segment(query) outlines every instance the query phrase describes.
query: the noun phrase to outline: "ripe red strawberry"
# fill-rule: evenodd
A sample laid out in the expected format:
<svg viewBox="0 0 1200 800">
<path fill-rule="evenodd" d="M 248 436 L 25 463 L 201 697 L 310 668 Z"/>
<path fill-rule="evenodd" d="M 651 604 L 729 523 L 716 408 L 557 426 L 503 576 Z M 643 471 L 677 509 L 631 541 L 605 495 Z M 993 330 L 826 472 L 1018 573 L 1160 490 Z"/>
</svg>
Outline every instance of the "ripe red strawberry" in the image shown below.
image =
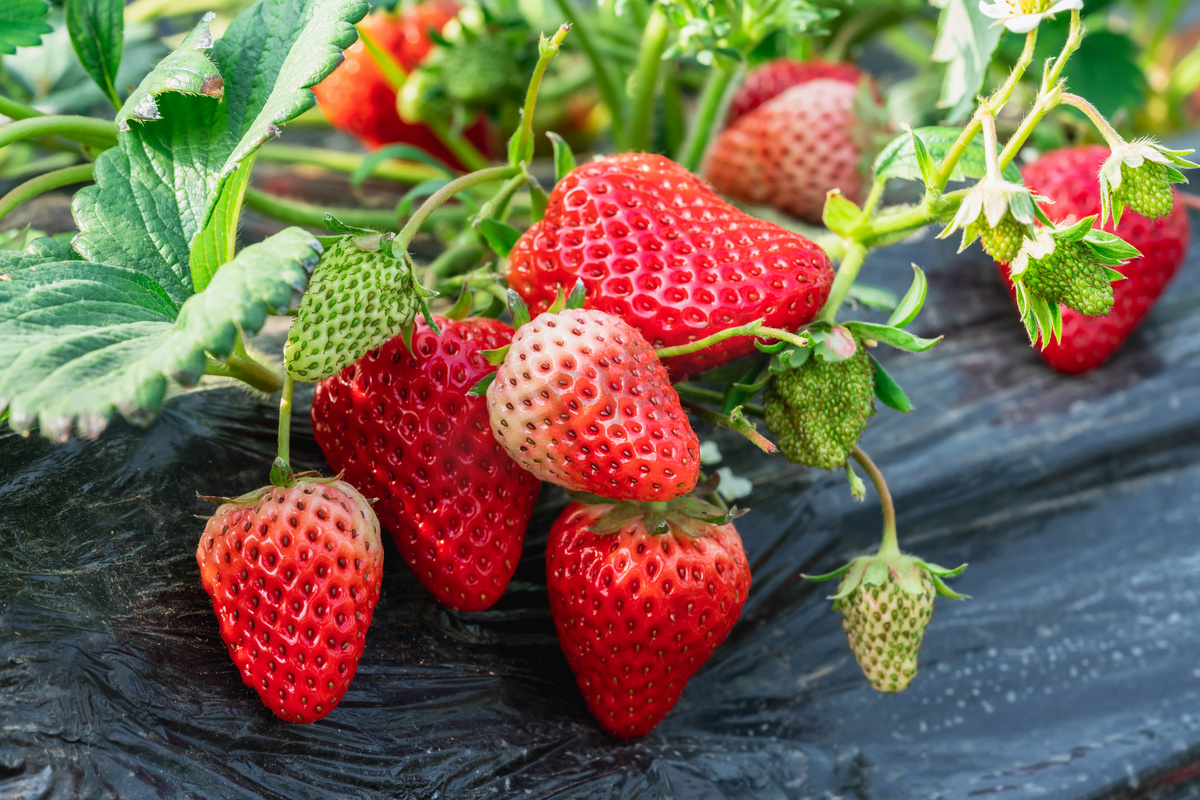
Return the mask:
<svg viewBox="0 0 1200 800">
<path fill-rule="evenodd" d="M 740 537 L 733 525 L 689 520 L 681 524 L 671 510 L 665 513 L 671 529 L 661 533 L 649 533 L 659 525 L 638 514 L 632 518 L 618 516 L 635 512 L 634 503 L 615 506 L 572 503 L 562 513 L 549 533 L 547 548 L 547 591 L 559 641 L 590 712 L 604 730 L 622 739 L 645 735 L 671 711 L 688 681 L 732 630 L 747 597 L 751 576 Z M 606 526 L 603 516 L 612 511 L 614 522 Z M 697 502 L 692 497 L 675 502 Z"/>
<path fill-rule="evenodd" d="M 550 194 L 546 215 L 520 238 L 509 255 L 508 284 L 520 294 L 535 315 L 549 308 L 559 286 L 570 288 L 581 278 L 588 295 L 584 306 L 614 314 L 636 328 L 655 348 L 688 343 L 720 330 L 764 318 L 768 326 L 793 330 L 811 321 L 827 299 L 834 275 L 828 256 L 814 243 L 781 227 L 750 216 L 719 199 L 704 183 L 675 163 L 657 155 L 627 153 L 583 164 L 564 177 Z M 674 377 L 685 377 L 755 351 L 750 337 L 734 337 L 699 353 L 669 358 L 664 361 Z"/>
<path fill-rule="evenodd" d="M 809 81 L 824 78 L 842 81 L 857 86 L 867 75 L 854 64 L 842 62 L 828 62 L 818 59 L 804 61 L 788 58 L 779 58 L 768 62 L 749 72 L 731 100 L 725 121 L 726 127 L 788 89 Z"/>
<path fill-rule="evenodd" d="M 462 165 L 426 126 L 405 123 L 396 110 L 396 93 L 360 39 L 344 52 L 345 60 L 337 69 L 313 89 L 321 108 L 332 125 L 353 135 L 371 149 L 396 142 L 411 144 L 454 166 Z M 430 30 L 439 32 L 459 13 L 460 5 L 452 0 L 428 0 L 397 15 L 386 13 L 371 14 L 362 20 L 358 27 L 395 58 L 404 69 L 410 71 L 422 63 L 433 48 Z M 481 123 L 467 130 L 467 137 L 479 147 L 486 148 L 486 129 Z"/>
<path fill-rule="evenodd" d="M 1104 229 L 1115 233 L 1144 254 L 1116 269 L 1126 277 L 1112 284 L 1115 305 L 1106 317 L 1087 317 L 1069 308 L 1062 307 L 1063 333 L 1061 342 L 1052 342 L 1040 352 L 1045 360 L 1058 371 L 1069 374 L 1081 373 L 1100 365 L 1115 352 L 1155 304 L 1183 262 L 1191 236 L 1186 211 L 1176 197 L 1173 212 L 1162 219 L 1149 220 L 1129 209 L 1115 230 L 1110 222 Z M 1054 202 L 1043 205 L 1043 211 L 1056 223 L 1100 213 L 1101 198 L 1096 175 L 1110 152 L 1106 145 L 1062 148 L 1045 155 L 1023 168 L 1023 179 L 1032 191 Z M 1007 265 L 998 265 L 1006 286 L 1013 292 Z"/>
<path fill-rule="evenodd" d="M 581 309 L 543 314 L 521 327 L 486 393 L 492 432 L 515 461 L 541 479 L 569 489 L 619 500 L 665 501 L 693 490 L 699 476 L 699 443 L 662 364 L 639 332 L 612 315 L 593 310 Z"/>
<path fill-rule="evenodd" d="M 749 203 L 771 205 L 801 219 L 819 224 L 828 191 L 838 189 L 853 202 L 861 202 L 866 181 L 863 172 L 863 156 L 871 147 L 873 120 L 864 119 L 861 109 L 855 109 L 860 87 L 842 80 L 823 78 L 801 83 L 772 98 L 722 131 L 707 153 L 703 174 L 717 191 Z"/>
<path fill-rule="evenodd" d="M 380 590 L 383 557 L 378 521 L 368 502 L 349 484 L 335 480 L 300 479 L 290 488 L 268 486 L 221 505 L 204 529 L 196 553 L 203 587 L 211 597 L 223 640 L 245 683 L 255 689 L 271 711 L 288 722 L 315 722 L 337 707 L 355 675 Z"/>
<path fill-rule="evenodd" d="M 540 483 L 511 460 L 492 436 L 485 399 L 465 394 L 481 378 L 495 370 L 480 353 L 509 343 L 513 328 L 502 322 L 489 319 L 452 320 L 435 316 L 443 335 L 437 336 L 421 318 L 417 323 L 410 353 L 399 336 L 316 387 L 312 409 L 314 435 L 331 467 L 376 500 L 376 512 L 417 579 L 443 605 L 465 611 L 483 611 L 502 596 L 518 564 L 526 529 Z"/>
</svg>

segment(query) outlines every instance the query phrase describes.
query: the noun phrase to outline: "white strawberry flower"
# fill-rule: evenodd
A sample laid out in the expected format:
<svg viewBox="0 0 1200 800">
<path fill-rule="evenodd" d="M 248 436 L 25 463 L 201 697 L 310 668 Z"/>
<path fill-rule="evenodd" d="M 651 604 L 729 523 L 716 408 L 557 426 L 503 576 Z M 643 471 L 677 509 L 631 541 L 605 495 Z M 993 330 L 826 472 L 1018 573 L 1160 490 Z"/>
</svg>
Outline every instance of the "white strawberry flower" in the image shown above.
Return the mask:
<svg viewBox="0 0 1200 800">
<path fill-rule="evenodd" d="M 1017 33 L 1027 33 L 1036 28 L 1044 17 L 1051 16 L 1063 11 L 1082 10 L 1083 0 L 1027 0 L 980 0 L 979 5 L 980 10 L 984 15 L 997 21 L 995 24 L 1002 24 L 1010 31 Z"/>
</svg>

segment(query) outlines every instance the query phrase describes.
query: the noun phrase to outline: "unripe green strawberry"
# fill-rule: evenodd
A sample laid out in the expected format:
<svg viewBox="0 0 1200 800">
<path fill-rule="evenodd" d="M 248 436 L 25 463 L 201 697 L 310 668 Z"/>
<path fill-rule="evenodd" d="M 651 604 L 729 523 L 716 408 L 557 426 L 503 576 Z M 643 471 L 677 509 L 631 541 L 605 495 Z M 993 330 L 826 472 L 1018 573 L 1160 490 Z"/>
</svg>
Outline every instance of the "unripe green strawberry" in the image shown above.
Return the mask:
<svg viewBox="0 0 1200 800">
<path fill-rule="evenodd" d="M 1120 186 L 1112 190 L 1113 202 L 1119 201 L 1139 214 L 1151 219 L 1157 219 L 1167 216 L 1173 208 L 1173 193 L 1168 176 L 1167 165 L 1146 159 L 1138 168 L 1122 163 L 1121 168 L 1122 180 Z"/>
<path fill-rule="evenodd" d="M 1085 243 L 1058 239 L 1052 252 L 1043 258 L 1030 260 L 1020 279 L 1030 291 L 1049 300 L 1060 302 L 1087 316 L 1103 316 L 1111 310 L 1115 299 L 1108 271 Z"/>
<path fill-rule="evenodd" d="M 768 429 L 777 437 L 780 450 L 790 461 L 829 470 L 843 466 L 874 411 L 874 381 L 870 360 L 861 343 L 856 341 L 856 352 L 844 361 L 833 362 L 811 357 L 800 367 L 775 375 L 767 385 L 764 400 L 765 419 Z"/>
<path fill-rule="evenodd" d="M 1017 221 L 1008 211 L 995 227 L 989 227 L 984 219 L 980 218 L 976 229 L 983 249 L 999 263 L 1010 263 L 1016 256 L 1025 238 L 1026 226 Z"/>
<path fill-rule="evenodd" d="M 337 373 L 370 350 L 380 346 L 404 329 L 410 330 L 417 310 L 426 292 L 417 284 L 412 262 L 407 253 L 393 255 L 380 245 L 381 237 L 376 235 L 346 236 L 327 250 L 316 267 L 285 346 L 286 367 L 289 374 L 297 380 L 313 382 Z"/>
<path fill-rule="evenodd" d="M 895 693 L 906 689 L 916 675 L 919 649 L 934 606 L 936 589 L 928 573 L 920 571 L 920 594 L 909 594 L 889 571 L 882 587 L 860 584 L 835 602 L 834 609 L 843 613 L 843 626 L 856 659 L 873 688 L 880 692 Z M 844 575 L 839 586 L 839 591 L 853 578 L 852 571 Z"/>
</svg>

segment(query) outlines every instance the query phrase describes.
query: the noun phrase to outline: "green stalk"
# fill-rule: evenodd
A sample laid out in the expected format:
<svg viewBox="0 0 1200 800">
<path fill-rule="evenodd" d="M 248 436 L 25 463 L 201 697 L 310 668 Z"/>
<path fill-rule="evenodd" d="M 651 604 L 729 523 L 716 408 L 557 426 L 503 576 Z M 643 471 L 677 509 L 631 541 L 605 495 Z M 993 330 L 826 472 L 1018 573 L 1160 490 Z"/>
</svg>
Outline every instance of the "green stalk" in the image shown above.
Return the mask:
<svg viewBox="0 0 1200 800">
<path fill-rule="evenodd" d="M 786 341 L 800 347 L 807 347 L 809 342 L 805 337 L 785 330 L 764 326 L 761 319 L 747 324 L 726 329 L 683 345 L 659 348 L 655 350 L 656 355 L 661 359 L 690 354 L 697 352 L 727 339 L 739 336 L 753 336 Z"/>
<path fill-rule="evenodd" d="M 406 249 L 423 224 L 436 209 L 459 192 L 482 184 L 510 178 L 521 173 L 519 168 L 507 165 L 488 168 L 467 174 L 452 181 L 427 198 L 413 214 L 394 240 L 402 249 Z"/>
<path fill-rule="evenodd" d="M 742 62 L 735 62 L 730 59 L 718 56 L 708 76 L 696 111 L 684 142 L 677 154 L 676 160 L 688 170 L 694 172 L 698 169 L 714 130 L 721 123 L 718 118 L 725 95 L 730 85 L 743 68 Z"/>
<path fill-rule="evenodd" d="M 1005 82 L 979 109 L 948 152 L 935 177 L 935 188 L 939 191 L 943 190 L 970 143 L 981 129 L 981 114 L 990 112 L 994 116 L 1008 101 L 1032 60 L 1037 38 L 1037 27 L 1027 33 L 1022 54 Z"/>
<path fill-rule="evenodd" d="M 284 164 L 308 164 L 325 168 L 335 172 L 351 174 L 363 163 L 365 155 L 316 147 L 276 144 L 267 144 L 259 150 L 259 159 Z M 402 183 L 415 185 L 426 180 L 444 177 L 444 171 L 429 165 L 392 159 L 378 163 L 371 176 Z"/>
<path fill-rule="evenodd" d="M 652 139 L 654 102 L 660 64 L 668 42 L 669 28 L 666 16 L 656 3 L 644 30 L 637 65 L 633 78 L 633 97 L 626 134 L 622 151 L 647 151 Z"/>
<path fill-rule="evenodd" d="M 277 455 L 271 470 L 271 481 L 274 485 L 283 486 L 291 482 L 293 478 L 293 474 L 290 464 L 290 430 L 294 389 L 295 383 L 293 378 L 289 373 L 285 378 L 282 388 L 279 415 Z"/>
<path fill-rule="evenodd" d="M 88 163 L 65 168 L 46 173 L 21 184 L 0 198 L 0 220 L 26 201 L 51 190 L 78 183 L 92 181 L 94 163 Z"/>
<path fill-rule="evenodd" d="M 564 23 L 549 40 L 542 36 L 539 42 L 539 57 L 530 80 L 522 110 L 520 126 L 514 137 L 516 141 L 515 150 L 510 146 L 509 158 L 511 162 L 530 160 L 534 149 L 532 132 L 534 121 L 534 115 L 538 94 L 542 80 L 549 63 L 558 53 L 563 40 L 572 27 Z"/>
<path fill-rule="evenodd" d="M 600 94 L 611 115 L 612 136 L 615 141 L 620 141 L 623 135 L 622 100 L 616 81 L 612 77 L 608 64 L 597 50 L 588 32 L 588 26 L 579 24 L 574 8 L 569 0 L 554 0 L 557 6 L 576 34 L 576 39 L 589 62 Z"/>
<path fill-rule="evenodd" d="M 396 215 L 392 212 L 357 208 L 338 208 L 314 205 L 299 201 L 283 198 L 249 187 L 245 195 L 245 206 L 259 213 L 286 223 L 324 230 L 326 213 L 351 226 L 383 231 L 395 231 L 398 227 Z"/>
<path fill-rule="evenodd" d="M 735 419 L 730 416 L 718 413 L 696 403 L 683 399 L 681 403 L 685 409 L 700 418 L 716 426 L 733 430 L 747 439 L 764 452 L 770 454 L 778 452 L 775 445 L 759 433 L 749 421 L 744 419 Z"/>
<path fill-rule="evenodd" d="M 697 402 L 706 402 L 720 404 L 724 401 L 724 396 L 721 392 L 688 383 L 682 382 L 673 385 L 681 398 L 685 398 Z M 765 410 L 759 405 L 746 403 L 741 405 L 743 412 L 761 419 L 765 419 Z"/>
<path fill-rule="evenodd" d="M 1125 140 L 1120 135 L 1095 107 L 1092 103 L 1081 97 L 1070 93 L 1063 93 L 1060 98 L 1061 103 L 1075 108 L 1083 112 L 1091 121 L 1101 134 L 1111 149 L 1115 149 L 1125 144 Z"/>
<path fill-rule="evenodd" d="M 23 119 L 0 127 L 0 148 L 18 141 L 47 136 L 60 136 L 78 142 L 105 148 L 116 145 L 116 125 L 111 121 L 72 115 L 43 115 Z"/>
<path fill-rule="evenodd" d="M 45 114 L 31 107 L 20 103 L 10 98 L 0 95 L 0 114 L 16 121 L 31 118 L 45 116 Z"/>
<path fill-rule="evenodd" d="M 826 303 L 817 317 L 818 320 L 834 323 L 839 309 L 856 278 L 866 257 L 867 249 L 862 243 L 854 241 L 847 241 L 844 256 L 838 269 Z"/>
<path fill-rule="evenodd" d="M 882 556 L 900 556 L 900 551 L 898 545 L 894 506 L 892 498 L 884 477 L 878 467 L 860 447 L 856 446 L 851 455 L 867 473 L 879 496 L 883 518 L 883 530 L 882 539 L 878 554 Z"/>
<path fill-rule="evenodd" d="M 281 370 L 271 365 L 258 361 L 246 349 L 239 338 L 234 350 L 224 362 L 218 361 L 210 356 L 207 357 L 205 374 L 233 378 L 241 381 L 255 389 L 270 394 L 279 390 L 283 385 L 285 377 Z"/>
</svg>

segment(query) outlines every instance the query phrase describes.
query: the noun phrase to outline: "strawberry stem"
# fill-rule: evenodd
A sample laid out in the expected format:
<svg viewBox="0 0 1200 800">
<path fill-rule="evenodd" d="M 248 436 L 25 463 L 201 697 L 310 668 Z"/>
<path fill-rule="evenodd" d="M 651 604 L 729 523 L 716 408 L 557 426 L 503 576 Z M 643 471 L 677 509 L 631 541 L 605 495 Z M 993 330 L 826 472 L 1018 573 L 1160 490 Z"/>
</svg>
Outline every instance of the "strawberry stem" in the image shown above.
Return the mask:
<svg viewBox="0 0 1200 800">
<path fill-rule="evenodd" d="M 674 387 L 681 398 L 685 398 L 697 402 L 706 402 L 720 404 L 724 402 L 725 396 L 721 392 L 684 382 L 674 384 Z M 765 420 L 765 412 L 762 406 L 743 402 L 740 406 L 745 414 Z"/>
<path fill-rule="evenodd" d="M 809 341 L 806 337 L 785 330 L 767 327 L 762 324 L 763 320 L 759 319 L 747 324 L 726 329 L 683 345 L 659 348 L 655 350 L 656 355 L 661 359 L 690 354 L 703 350 L 724 340 L 738 336 L 752 336 L 782 340 L 800 347 L 809 347 Z"/>
<path fill-rule="evenodd" d="M 290 464 L 290 431 L 295 381 L 289 373 L 285 378 L 281 394 L 279 417 L 277 455 L 271 470 L 271 481 L 274 485 L 281 486 L 285 485 L 291 481 L 293 476 Z"/>
<path fill-rule="evenodd" d="M 726 93 L 731 83 L 741 70 L 743 62 L 717 56 L 705 84 L 696 113 L 688 130 L 687 136 L 676 157 L 677 162 L 694 173 L 699 167 L 715 128 L 719 123 L 719 116 Z"/>
<path fill-rule="evenodd" d="M 21 140 L 50 136 L 60 136 L 67 139 L 102 149 L 106 149 L 116 145 L 117 128 L 114 122 L 89 117 L 66 115 L 42 115 L 19 120 L 0 127 L 0 148 Z"/>
<path fill-rule="evenodd" d="M 1061 103 L 1071 106 L 1081 111 L 1091 120 L 1103 137 L 1110 148 L 1115 150 L 1126 143 L 1120 135 L 1095 107 L 1092 103 L 1081 97 L 1073 94 L 1064 92 L 1061 96 Z"/>
<path fill-rule="evenodd" d="M 506 165 L 482 169 L 462 176 L 452 181 L 427 198 L 408 220 L 404 227 L 397 235 L 394 241 L 394 247 L 406 250 L 420 228 L 433 212 L 457 193 L 475 186 L 495 181 L 508 179 L 521 173 L 521 169 Z"/>
<path fill-rule="evenodd" d="M 539 57 L 528 85 L 525 101 L 522 109 L 520 126 L 510 142 L 509 153 L 510 165 L 516 166 L 530 161 L 534 150 L 532 129 L 537 98 L 542 80 L 549 63 L 558 53 L 562 42 L 571 28 L 571 24 L 563 24 L 549 40 L 543 35 L 539 42 Z"/>
<path fill-rule="evenodd" d="M 310 164 L 336 172 L 347 174 L 354 174 L 368 157 L 364 154 L 301 145 L 267 144 L 258 151 L 258 159 L 283 164 Z M 446 172 L 432 165 L 397 159 L 388 159 L 375 165 L 370 172 L 370 177 L 383 179 L 399 183 L 416 185 L 424 181 L 443 177 Z"/>
<path fill-rule="evenodd" d="M 764 452 L 770 454 L 778 452 L 777 447 L 756 430 L 754 424 L 741 415 L 726 415 L 718 413 L 689 400 L 681 400 L 681 404 L 689 411 L 698 417 L 716 426 L 733 430 L 747 439 Z"/>
<path fill-rule="evenodd" d="M 0 220 L 23 203 L 32 198 L 61 187 L 91 181 L 93 177 L 94 164 L 90 162 L 44 173 L 21 184 L 0 198 Z"/>
<path fill-rule="evenodd" d="M 232 353 L 222 362 L 208 356 L 205 374 L 217 376 L 230 377 L 241 381 L 255 389 L 269 394 L 279 390 L 283 386 L 285 378 L 282 371 L 268 364 L 260 362 L 249 353 L 239 337 Z"/>
<path fill-rule="evenodd" d="M 621 95 L 617 84 L 609 70 L 609 66 L 604 57 L 599 53 L 588 32 L 588 25 L 580 25 L 577 18 L 581 9 L 576 9 L 570 0 L 554 0 L 560 12 L 576 32 L 576 38 L 591 66 L 596 85 L 605 104 L 609 109 L 611 117 L 611 128 L 613 139 L 620 142 L 623 134 Z"/>
<path fill-rule="evenodd" d="M 667 45 L 669 30 L 666 17 L 661 7 L 656 3 L 644 29 L 637 65 L 633 78 L 633 95 L 628 125 L 625 129 L 626 136 L 620 151 L 644 151 L 648 149 L 652 137 L 656 90 L 660 64 Z"/>
<path fill-rule="evenodd" d="M 844 258 L 838 268 L 826 303 L 817 317 L 819 321 L 826 321 L 832 324 L 836 321 L 837 313 L 849 290 L 855 281 L 867 254 L 867 249 L 861 242 L 849 241 L 846 245 Z"/>
<path fill-rule="evenodd" d="M 857 445 L 850 455 L 857 461 L 867 474 L 879 495 L 883 520 L 883 533 L 878 555 L 885 556 L 896 556 L 900 555 L 897 538 L 893 500 L 885 480 L 880 470 L 865 452 Z"/>
</svg>

